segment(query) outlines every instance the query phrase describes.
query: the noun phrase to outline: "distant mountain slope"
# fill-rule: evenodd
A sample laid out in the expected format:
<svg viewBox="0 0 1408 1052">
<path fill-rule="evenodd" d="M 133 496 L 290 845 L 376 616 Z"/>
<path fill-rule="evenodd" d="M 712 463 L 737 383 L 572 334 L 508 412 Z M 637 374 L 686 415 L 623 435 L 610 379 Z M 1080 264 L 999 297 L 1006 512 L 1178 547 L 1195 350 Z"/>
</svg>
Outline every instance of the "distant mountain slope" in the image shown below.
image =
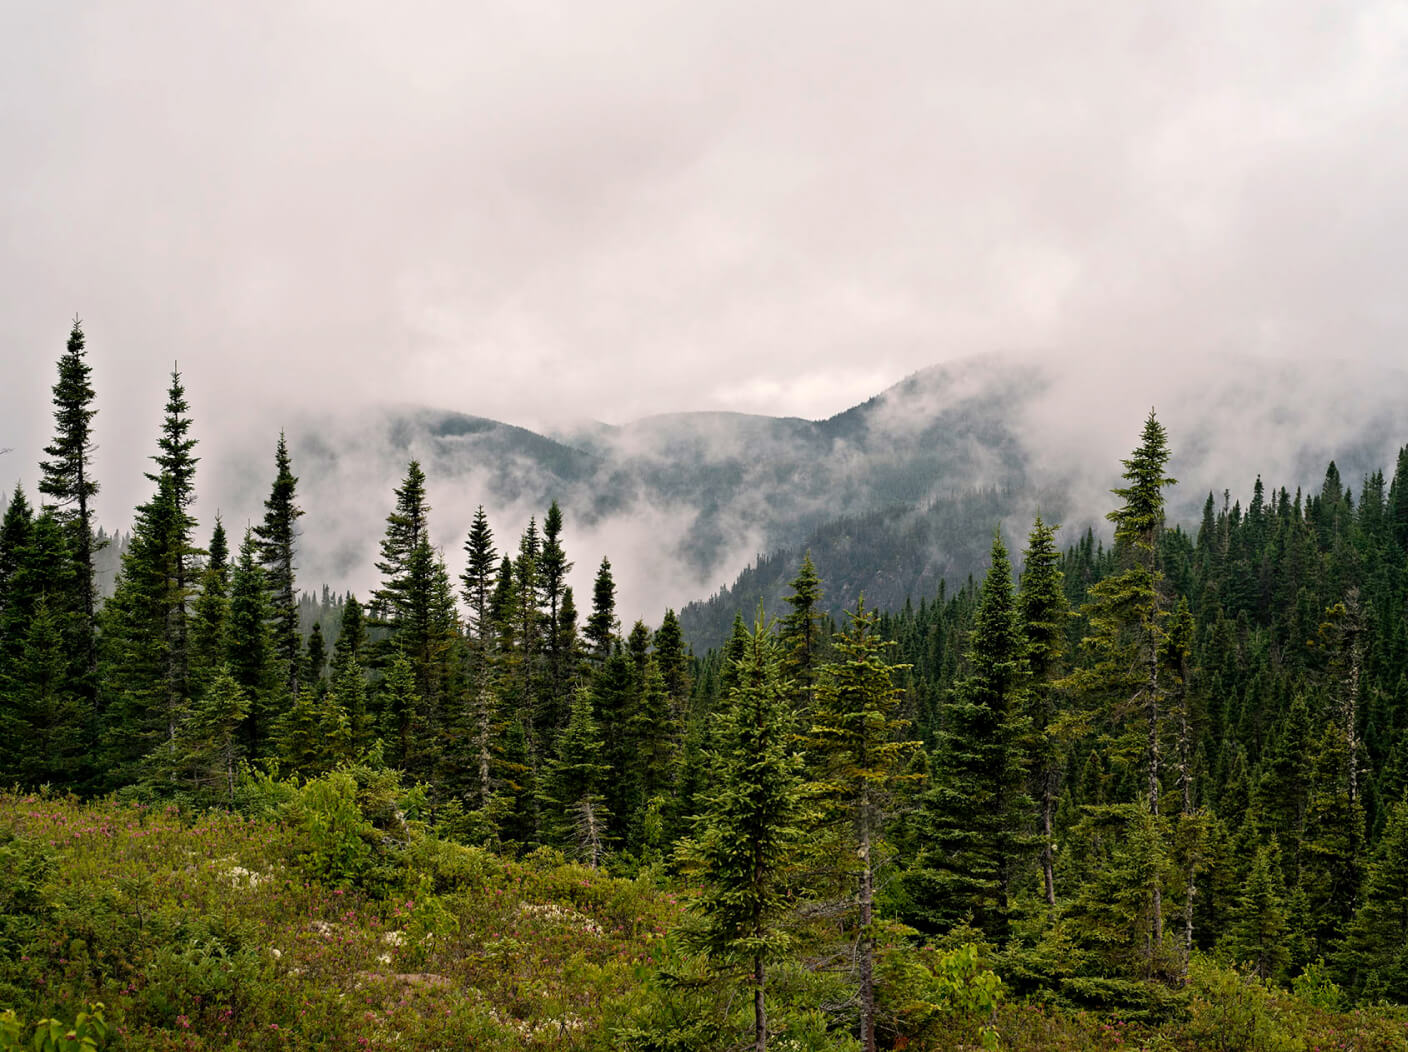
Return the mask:
<svg viewBox="0 0 1408 1052">
<path fill-rule="evenodd" d="M 1174 450 L 1171 510 L 1180 519 L 1195 517 L 1209 489 L 1247 486 L 1258 470 L 1272 483 L 1316 483 L 1332 456 L 1355 488 L 1361 472 L 1383 466 L 1408 433 L 1400 408 L 1408 399 L 1404 373 L 1331 360 L 1291 365 L 1246 357 L 1197 360 L 1149 354 L 1061 363 L 1037 356 L 985 355 L 928 368 L 842 413 L 820 421 L 719 412 L 662 414 L 618 426 L 594 423 L 542 433 L 469 414 L 418 407 L 388 407 L 355 414 L 328 410 L 285 422 L 305 508 L 299 580 L 365 592 L 375 581 L 372 565 L 393 493 L 411 457 L 420 459 L 429 477 L 432 535 L 458 573 L 459 552 L 476 505 L 486 505 L 501 549 L 513 549 L 530 515 L 541 516 L 553 498 L 563 505 L 580 606 L 601 555 L 613 560 L 622 619 L 658 620 L 664 608 L 712 594 L 711 611 L 780 596 L 768 566 L 789 580 L 801 551 L 810 544 L 837 604 L 848 605 L 862 586 L 872 601 L 885 604 L 932 592 L 939 577 L 955 582 L 980 571 L 997 521 L 1019 543 L 1037 506 L 1067 525 L 1066 537 L 1103 520 L 1125 456 L 1150 405 L 1157 405 Z M 269 481 L 276 426 L 211 466 L 224 507 L 260 509 Z M 702 606 L 688 614 L 697 644 L 706 645 L 733 614 L 704 615 Z M 781 553 L 752 568 L 748 577 L 718 594 L 762 553 Z"/>
<path fill-rule="evenodd" d="M 823 582 L 822 607 L 838 617 L 863 595 L 868 607 L 897 610 L 907 600 L 936 595 L 945 582 L 957 584 L 986 566 L 993 532 L 1027 506 L 1029 495 L 1023 491 L 988 489 L 937 500 L 924 507 L 898 505 L 832 520 L 812 531 L 801 544 L 759 556 L 735 581 L 706 600 L 689 603 L 679 612 L 683 631 L 698 654 L 720 645 L 727 638 L 736 612 L 750 622 L 761 603 L 768 618 L 778 618 L 790 611 L 784 599 L 808 550 Z M 1060 516 L 1059 505 L 1046 512 Z"/>
</svg>

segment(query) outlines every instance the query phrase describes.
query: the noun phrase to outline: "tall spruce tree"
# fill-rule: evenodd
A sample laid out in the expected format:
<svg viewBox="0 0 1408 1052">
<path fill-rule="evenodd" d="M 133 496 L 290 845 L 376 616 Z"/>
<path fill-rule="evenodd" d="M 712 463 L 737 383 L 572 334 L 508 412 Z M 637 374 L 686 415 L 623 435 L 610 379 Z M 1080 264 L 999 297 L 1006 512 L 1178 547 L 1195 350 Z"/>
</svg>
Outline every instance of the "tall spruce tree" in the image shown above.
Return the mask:
<svg viewBox="0 0 1408 1052">
<path fill-rule="evenodd" d="M 273 619 L 272 632 L 276 658 L 281 667 L 284 680 L 291 696 L 298 694 L 301 646 L 297 593 L 295 581 L 295 549 L 297 537 L 297 519 L 304 514 L 294 501 L 298 479 L 293 475 L 285 435 L 281 431 L 275 453 L 275 476 L 270 495 L 266 500 L 264 521 L 253 528 L 259 544 L 259 555 L 270 594 L 270 607 Z"/>
<path fill-rule="evenodd" d="M 425 477 L 417 461 L 411 461 L 403 483 L 395 492 L 396 506 L 388 518 L 377 568 L 383 575 L 383 586 L 374 593 L 375 622 L 387 631 L 380 645 L 382 663 L 405 661 L 412 675 L 412 690 L 406 691 L 400 686 L 383 694 L 389 702 L 398 704 L 414 697 L 414 709 L 395 713 L 393 741 L 399 762 L 414 776 L 429 779 L 439 770 L 448 707 L 456 672 L 458 625 L 449 574 L 429 538 Z"/>
<path fill-rule="evenodd" d="M 714 721 L 711 784 L 702 794 L 704 807 L 691 840 L 682 847 L 682 856 L 700 880 L 701 892 L 690 908 L 693 923 L 685 930 L 689 943 L 705 954 L 715 975 L 728 978 L 743 969 L 754 1006 L 753 1050 L 765 1052 L 769 1033 L 766 996 L 769 964 L 788 955 L 791 944 L 782 920 L 790 907 L 786 896 L 788 874 L 804 832 L 803 761 L 794 748 L 795 734 L 788 685 L 780 673 L 776 642 L 760 619 L 749 636 L 731 677 L 735 683 Z"/>
<path fill-rule="evenodd" d="M 1140 446 L 1123 462 L 1126 485 L 1112 490 L 1124 503 L 1106 516 L 1114 523 L 1118 572 L 1093 585 L 1083 611 L 1091 630 L 1083 642 L 1090 660 L 1068 678 L 1067 685 L 1104 704 L 1103 718 L 1113 746 L 1112 756 L 1129 775 L 1137 772 L 1142 781 L 1143 807 L 1156 818 L 1160 814 L 1163 767 L 1161 706 L 1168 686 L 1162 676 L 1161 649 L 1169 600 L 1158 557 L 1164 522 L 1164 488 L 1176 482 L 1164 472 L 1170 454 L 1166 433 L 1151 409 L 1142 432 Z M 1158 865 L 1152 859 L 1138 867 L 1141 873 L 1153 874 L 1147 911 L 1140 909 L 1130 922 L 1149 923 L 1148 937 L 1134 940 L 1150 954 L 1142 971 L 1151 975 L 1164 938 L 1162 861 L 1167 850 L 1158 821 L 1140 825 L 1137 837 L 1132 829 L 1129 842 L 1157 846 Z"/>
<path fill-rule="evenodd" d="M 999 533 L 993 539 L 990 568 L 982 587 L 968 654 L 969 674 L 959 683 L 946 709 L 919 820 L 923 846 L 906 880 L 917 923 L 929 931 L 945 931 L 967 920 L 1000 945 L 1008 939 L 1011 890 L 1021 863 L 1033 854 L 1034 840 L 1029 831 L 1035 808 L 1027 792 L 1028 686 L 1027 644 L 1013 591 L 1011 566 Z"/>
<path fill-rule="evenodd" d="M 269 591 L 264 571 L 258 560 L 258 545 L 251 529 L 246 529 L 231 576 L 225 662 L 234 681 L 240 687 L 247 702 L 246 714 L 241 726 L 242 746 L 247 756 L 259 759 L 271 754 L 273 727 L 284 706 L 283 676 L 279 667 L 270 628 L 272 617 L 269 605 Z"/>
<path fill-rule="evenodd" d="M 609 837 L 608 828 L 610 817 L 603 794 L 604 787 L 612 775 L 612 769 L 603 761 L 604 741 L 593 713 L 590 693 L 580 689 L 574 698 L 569 721 L 557 739 L 555 753 L 544 766 L 540 783 L 544 837 L 572 858 L 582 861 L 594 869 L 601 866 Z"/>
<path fill-rule="evenodd" d="M 541 552 L 538 560 L 540 605 L 543 615 L 543 630 L 546 664 L 539 718 L 545 733 L 550 740 L 566 721 L 573 694 L 573 665 L 562 623 L 562 609 L 567 576 L 573 568 L 573 563 L 567 559 L 562 543 L 563 517 L 558 503 L 554 499 L 544 519 Z"/>
<path fill-rule="evenodd" d="M 847 632 L 836 637 L 833 646 L 834 659 L 822 667 L 816 689 L 816 702 L 810 734 L 819 760 L 814 791 L 831 832 L 840 834 L 844 846 L 836 856 L 855 928 L 855 959 L 860 1001 L 859 1036 L 863 1052 L 876 1052 L 875 949 L 874 911 L 877 874 L 888 862 L 884 831 L 901 787 L 922 777 L 909 768 L 922 743 L 906 738 L 910 723 L 903 715 L 902 690 L 895 681 L 897 669 L 883 655 L 891 645 L 876 633 L 876 617 L 859 599 Z"/>
<path fill-rule="evenodd" d="M 1031 679 L 1027 696 L 1032 746 L 1028 787 L 1038 806 L 1041 839 L 1041 864 L 1044 895 L 1050 909 L 1057 905 L 1054 857 L 1055 813 L 1060 791 L 1063 755 L 1071 729 L 1060 720 L 1059 692 L 1054 682 L 1065 672 L 1067 625 L 1069 609 L 1054 533 L 1056 528 L 1045 524 L 1038 513 L 1028 538 L 1018 602 L 1026 643 L 1026 654 Z"/>
<path fill-rule="evenodd" d="M 194 484 L 195 467 L 200 459 L 190 455 L 197 442 L 188 435 L 191 422 L 179 369 L 173 366 L 157 454 L 152 457 L 160 471 L 148 474 L 147 478 L 166 491 L 157 497 L 169 502 L 169 581 L 165 619 L 168 639 L 167 702 L 170 732 L 174 736 L 176 715 L 190 698 L 187 606 L 192 596 L 192 560 L 202 553 L 191 543 L 195 521 L 188 511 L 196 499 Z"/>
<path fill-rule="evenodd" d="M 1392 802 L 1384 833 L 1369 864 L 1361 903 L 1349 927 L 1337 962 L 1348 980 L 1350 988 L 1364 998 L 1384 998 L 1401 1003 L 1408 1001 L 1408 803 L 1401 799 Z"/>
<path fill-rule="evenodd" d="M 217 515 L 205 565 L 199 577 L 199 592 L 192 609 L 191 642 L 191 661 L 192 677 L 198 694 L 209 686 L 217 670 L 226 662 L 227 634 L 230 603 L 229 598 L 230 574 L 228 540 L 221 518 Z"/>
<path fill-rule="evenodd" d="M 467 607 L 466 632 L 472 655 L 470 671 L 478 686 L 482 687 L 481 672 L 486 672 L 495 637 L 492 606 L 498 555 L 493 544 L 493 534 L 483 507 L 479 505 L 465 543 L 466 568 L 461 577 L 463 597 Z"/>
<path fill-rule="evenodd" d="M 655 657 L 674 719 L 682 723 L 686 719 L 690 692 L 690 663 L 680 623 L 674 609 L 667 609 L 659 629 L 655 632 L 653 642 Z"/>
<path fill-rule="evenodd" d="M 69 534 L 69 544 L 77 570 L 71 575 L 76 589 L 72 604 L 81 616 L 75 627 L 75 642 L 84 674 L 78 686 L 87 705 L 96 703 L 98 663 L 96 637 L 96 604 L 94 570 L 94 532 L 91 503 L 99 488 L 94 475 L 92 460 L 96 447 L 92 439 L 92 422 L 97 410 L 93 408 L 95 393 L 91 383 L 91 368 L 86 360 L 85 339 L 81 320 L 75 317 L 65 352 L 58 361 L 58 378 L 52 390 L 56 432 L 54 442 L 43 450 L 49 459 L 41 462 L 40 492 L 50 498 Z"/>
<path fill-rule="evenodd" d="M 615 585 L 609 560 L 603 557 L 594 582 L 592 611 L 587 620 L 583 635 L 586 643 L 588 655 L 596 666 L 600 666 L 610 655 L 613 641 L 619 629 L 615 611 Z"/>
<path fill-rule="evenodd" d="M 86 620 L 75 604 L 77 592 L 73 577 L 80 571 L 69 543 L 72 532 L 47 508 L 27 524 L 0 607 L 0 732 L 5 735 L 4 759 L 0 761 L 0 780 L 32 787 L 47 784 L 58 787 L 82 784 L 92 709 L 87 697 L 86 665 L 73 659 L 80 650 Z"/>
<path fill-rule="evenodd" d="M 796 684 L 797 694 L 795 702 L 800 713 L 809 714 L 813 708 L 816 677 L 820 663 L 823 638 L 822 623 L 823 614 L 821 581 L 808 550 L 805 554 L 797 576 L 791 582 L 792 593 L 785 598 L 791 610 L 781 621 L 780 629 L 783 651 L 783 670 Z"/>
</svg>

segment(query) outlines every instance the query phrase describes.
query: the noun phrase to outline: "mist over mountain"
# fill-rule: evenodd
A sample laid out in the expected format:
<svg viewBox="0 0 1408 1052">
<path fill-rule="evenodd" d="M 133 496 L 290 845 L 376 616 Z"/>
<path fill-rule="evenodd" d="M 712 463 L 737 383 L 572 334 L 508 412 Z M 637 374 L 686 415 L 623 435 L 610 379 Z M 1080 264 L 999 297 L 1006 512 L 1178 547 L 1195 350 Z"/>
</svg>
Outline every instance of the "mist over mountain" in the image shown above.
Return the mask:
<svg viewBox="0 0 1408 1052">
<path fill-rule="evenodd" d="M 1151 404 L 1169 429 L 1174 452 L 1170 509 L 1176 521 L 1192 520 L 1210 490 L 1245 495 L 1258 472 L 1270 486 L 1317 485 L 1330 458 L 1356 490 L 1362 474 L 1386 465 L 1405 435 L 1397 413 L 1408 387 L 1404 372 L 1345 361 L 1277 363 L 1250 357 L 1194 358 L 1164 355 L 1095 359 L 1074 371 L 1034 355 L 991 354 L 928 368 L 832 418 L 817 421 L 717 412 L 653 416 L 618 426 L 594 422 L 558 427 L 545 434 L 462 412 L 397 405 L 362 413 L 309 412 L 285 422 L 305 508 L 299 580 L 364 592 L 375 584 L 371 567 L 395 487 L 412 457 L 421 461 L 429 480 L 432 536 L 457 574 L 464 537 L 477 504 L 486 506 L 500 550 L 514 547 L 527 521 L 558 499 L 567 518 L 566 541 L 579 597 L 603 554 L 616 566 L 621 617 L 657 623 L 663 610 L 713 595 L 752 566 L 742 586 L 682 615 L 696 645 L 711 645 L 738 605 L 750 610 L 763 597 L 772 611 L 804 548 L 812 547 L 833 610 L 850 605 L 861 590 L 872 604 L 896 605 L 982 570 L 992 529 L 1000 527 L 1017 548 L 1037 510 L 1063 526 L 1061 543 L 1071 543 L 1088 525 L 1100 530 L 1121 465 Z M 258 509 L 270 481 L 249 465 L 272 464 L 273 432 L 259 435 L 269 452 L 262 455 L 250 440 L 207 455 L 226 508 Z"/>
</svg>

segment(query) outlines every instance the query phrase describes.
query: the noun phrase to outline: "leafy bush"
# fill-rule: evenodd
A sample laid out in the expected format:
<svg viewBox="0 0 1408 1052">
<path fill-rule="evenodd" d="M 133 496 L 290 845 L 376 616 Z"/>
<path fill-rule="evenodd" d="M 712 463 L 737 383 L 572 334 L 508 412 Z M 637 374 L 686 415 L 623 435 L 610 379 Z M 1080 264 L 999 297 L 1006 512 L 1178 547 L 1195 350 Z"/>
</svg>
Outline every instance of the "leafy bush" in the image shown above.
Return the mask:
<svg viewBox="0 0 1408 1052">
<path fill-rule="evenodd" d="M 1189 1002 L 1190 1019 L 1184 1033 L 1197 1047 L 1222 1052 L 1304 1052 L 1305 1040 L 1294 1031 L 1295 1022 L 1277 996 L 1274 988 L 1265 980 L 1202 960 L 1195 960 L 1190 967 L 1191 996 Z"/>
<path fill-rule="evenodd" d="M 974 1022 L 977 1040 L 986 1048 L 997 1048 L 997 1031 L 992 1021 L 1005 993 L 1002 979 L 982 962 L 978 946 L 970 942 L 945 951 L 928 946 L 918 948 L 895 941 L 884 947 L 878 959 L 878 991 L 881 1009 L 891 1018 L 900 1036 L 927 1042 L 951 1031 L 957 1022 Z"/>
<path fill-rule="evenodd" d="M 92 1052 L 109 1047 L 112 1030 L 104 1021 L 104 1004 L 98 1003 L 89 1006 L 88 1010 L 78 1012 L 72 1026 L 55 1019 L 41 1019 L 30 1028 L 22 1024 L 13 1009 L 0 1012 L 0 1052 L 79 1052 Z"/>
</svg>

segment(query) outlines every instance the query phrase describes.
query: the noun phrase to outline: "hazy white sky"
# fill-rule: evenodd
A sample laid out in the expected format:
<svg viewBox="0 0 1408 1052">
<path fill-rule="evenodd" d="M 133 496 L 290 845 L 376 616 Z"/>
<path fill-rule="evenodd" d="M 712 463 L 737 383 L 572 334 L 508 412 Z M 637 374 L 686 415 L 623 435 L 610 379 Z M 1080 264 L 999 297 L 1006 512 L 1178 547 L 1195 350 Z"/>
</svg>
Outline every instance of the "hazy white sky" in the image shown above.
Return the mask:
<svg viewBox="0 0 1408 1052">
<path fill-rule="evenodd" d="M 156 429 L 167 369 L 179 358 L 205 451 L 294 407 L 419 401 L 531 425 L 584 416 L 616 421 L 665 410 L 723 408 L 778 414 L 830 415 L 921 366 L 978 351 L 1037 348 L 1078 363 L 1091 350 L 1137 355 L 1219 351 L 1397 360 L 1408 336 L 1408 6 L 1403 3 L 824 2 L 465 2 L 54 0 L 0 5 L 0 448 L 0 476 L 29 478 L 50 431 L 48 388 L 74 312 L 85 318 L 98 393 L 104 518 L 121 521 L 147 488 L 139 474 Z M 1147 406 L 1158 392 L 1111 390 Z"/>
</svg>

